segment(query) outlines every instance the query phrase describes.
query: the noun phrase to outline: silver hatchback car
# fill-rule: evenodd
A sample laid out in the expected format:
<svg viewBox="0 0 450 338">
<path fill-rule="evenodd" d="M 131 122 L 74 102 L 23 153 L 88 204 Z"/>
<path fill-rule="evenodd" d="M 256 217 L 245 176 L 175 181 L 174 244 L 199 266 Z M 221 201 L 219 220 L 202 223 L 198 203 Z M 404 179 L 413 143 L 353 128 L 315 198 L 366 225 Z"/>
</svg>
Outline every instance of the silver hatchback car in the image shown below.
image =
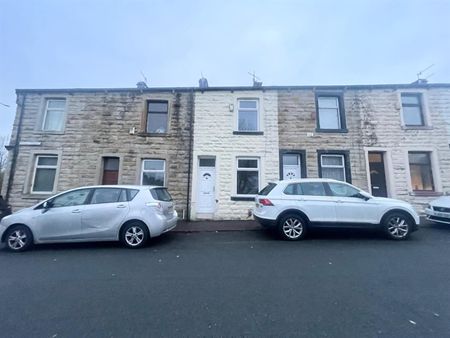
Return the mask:
<svg viewBox="0 0 450 338">
<path fill-rule="evenodd" d="M 176 227 L 178 218 L 172 198 L 166 188 L 153 186 L 113 185 L 115 186 L 90 186 L 73 189 L 54 196 L 34 206 L 19 211 L 3 218 L 0 223 L 0 238 L 9 250 L 17 252 L 24 251 L 34 244 L 45 243 L 70 242 L 105 241 L 120 241 L 126 246 L 132 248 L 142 247 L 149 238 L 158 236 Z"/>
</svg>

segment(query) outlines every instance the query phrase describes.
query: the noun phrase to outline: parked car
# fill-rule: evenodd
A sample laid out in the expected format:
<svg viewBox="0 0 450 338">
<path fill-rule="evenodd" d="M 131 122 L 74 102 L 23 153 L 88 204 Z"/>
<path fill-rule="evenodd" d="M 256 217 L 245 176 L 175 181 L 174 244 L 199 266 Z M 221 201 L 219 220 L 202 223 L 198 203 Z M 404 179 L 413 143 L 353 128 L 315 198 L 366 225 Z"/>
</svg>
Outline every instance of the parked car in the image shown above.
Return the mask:
<svg viewBox="0 0 450 338">
<path fill-rule="evenodd" d="M 450 224 L 450 196 L 443 196 L 429 203 L 428 207 L 425 210 L 426 218 L 431 221 L 441 223 Z"/>
<path fill-rule="evenodd" d="M 420 218 L 411 205 L 403 201 L 388 198 L 374 197 L 358 188 L 347 183 L 329 179 L 299 179 L 297 180 L 287 180 L 270 183 L 258 193 L 255 199 L 256 205 L 252 211 L 255 219 L 263 226 L 276 229 L 282 238 L 288 240 L 298 240 L 304 238 L 309 228 L 320 227 L 331 227 L 378 228 L 384 231 L 390 238 L 398 240 L 405 239 L 412 232 L 418 229 Z"/>
<path fill-rule="evenodd" d="M 120 241 L 126 246 L 132 248 L 142 247 L 150 237 L 158 236 L 176 227 L 178 217 L 172 198 L 165 187 L 115 185 L 113 186 L 93 186 L 83 187 L 66 191 L 48 199 L 32 207 L 24 209 L 3 218 L 0 223 L 0 238 L 8 249 L 17 252 L 27 250 L 32 244 L 45 243 L 98 241 Z"/>
</svg>

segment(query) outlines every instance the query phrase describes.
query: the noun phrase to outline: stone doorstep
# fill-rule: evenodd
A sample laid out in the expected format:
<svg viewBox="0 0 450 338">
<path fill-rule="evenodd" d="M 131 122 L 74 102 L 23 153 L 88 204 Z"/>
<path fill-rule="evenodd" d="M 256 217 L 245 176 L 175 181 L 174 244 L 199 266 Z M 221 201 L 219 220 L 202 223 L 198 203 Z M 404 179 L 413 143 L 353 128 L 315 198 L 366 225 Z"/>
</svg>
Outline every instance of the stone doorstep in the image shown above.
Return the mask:
<svg viewBox="0 0 450 338">
<path fill-rule="evenodd" d="M 178 232 L 203 232 L 226 231 L 248 231 L 261 230 L 262 228 L 256 221 L 252 220 L 244 221 L 240 220 L 230 221 L 220 221 L 209 220 L 205 221 L 179 221 L 177 227 L 171 231 Z"/>
</svg>

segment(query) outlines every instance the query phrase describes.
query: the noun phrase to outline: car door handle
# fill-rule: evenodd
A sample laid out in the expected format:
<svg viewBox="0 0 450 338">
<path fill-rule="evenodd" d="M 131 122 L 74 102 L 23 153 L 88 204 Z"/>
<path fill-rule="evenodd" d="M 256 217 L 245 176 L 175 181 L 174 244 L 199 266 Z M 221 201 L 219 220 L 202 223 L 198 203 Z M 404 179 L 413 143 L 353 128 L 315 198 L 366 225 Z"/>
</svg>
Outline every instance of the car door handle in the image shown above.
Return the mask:
<svg viewBox="0 0 450 338">
<path fill-rule="evenodd" d="M 338 200 L 335 202 L 339 203 L 343 203 L 343 201 L 342 200 Z"/>
<path fill-rule="evenodd" d="M 126 208 L 126 205 L 120 204 L 121 205 L 117 205 L 117 208 Z"/>
<path fill-rule="evenodd" d="M 76 210 L 72 210 L 72 213 L 81 213 L 81 210 L 79 209 L 74 209 Z"/>
</svg>

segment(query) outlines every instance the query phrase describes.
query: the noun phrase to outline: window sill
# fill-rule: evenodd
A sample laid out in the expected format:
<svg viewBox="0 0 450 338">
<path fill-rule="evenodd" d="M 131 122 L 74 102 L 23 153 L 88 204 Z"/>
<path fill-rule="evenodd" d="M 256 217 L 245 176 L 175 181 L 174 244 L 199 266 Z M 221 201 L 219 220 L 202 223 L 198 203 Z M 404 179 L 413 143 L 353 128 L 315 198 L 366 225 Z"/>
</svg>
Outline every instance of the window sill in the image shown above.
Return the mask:
<svg viewBox="0 0 450 338">
<path fill-rule="evenodd" d="M 435 129 L 431 126 L 402 126 L 400 127 L 404 130 L 432 130 Z"/>
<path fill-rule="evenodd" d="M 233 201 L 254 201 L 255 199 L 255 197 L 253 196 L 232 196 L 229 198 Z"/>
<path fill-rule="evenodd" d="M 259 131 L 233 131 L 233 135 L 263 135 L 264 133 L 265 132 Z"/>
<path fill-rule="evenodd" d="M 436 197 L 445 195 L 441 192 L 431 191 L 413 191 L 408 194 L 412 196 L 425 197 Z"/>
<path fill-rule="evenodd" d="M 141 137 L 165 137 L 169 135 L 168 133 L 152 133 L 141 132 L 134 134 Z"/>
<path fill-rule="evenodd" d="M 348 133 L 348 130 L 346 129 L 320 129 L 316 128 L 315 131 L 319 133 Z"/>
<path fill-rule="evenodd" d="M 41 130 L 39 131 L 41 134 L 56 135 L 64 135 L 65 133 L 65 131 L 49 131 Z"/>
<path fill-rule="evenodd" d="M 30 193 L 25 193 L 20 197 L 23 199 L 27 199 L 34 200 L 38 199 L 43 200 L 48 198 L 56 194 L 56 192 L 44 193 L 32 193 L 28 192 Z"/>
</svg>

